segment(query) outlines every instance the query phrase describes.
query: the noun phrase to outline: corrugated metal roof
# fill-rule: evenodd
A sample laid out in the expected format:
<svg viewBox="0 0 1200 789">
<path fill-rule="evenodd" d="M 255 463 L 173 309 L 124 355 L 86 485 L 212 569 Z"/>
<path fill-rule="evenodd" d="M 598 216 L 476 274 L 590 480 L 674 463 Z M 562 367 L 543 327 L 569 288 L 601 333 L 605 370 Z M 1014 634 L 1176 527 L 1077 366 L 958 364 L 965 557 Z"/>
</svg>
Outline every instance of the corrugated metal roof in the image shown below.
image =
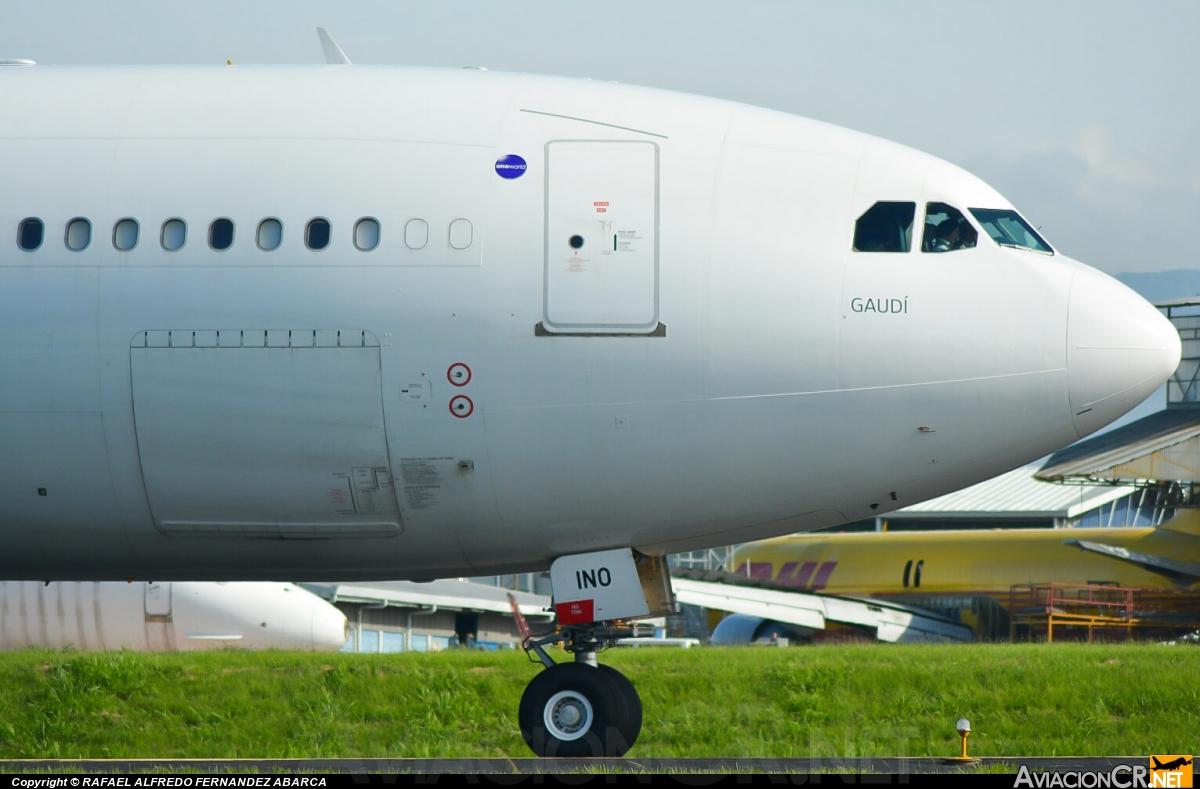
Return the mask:
<svg viewBox="0 0 1200 789">
<path fill-rule="evenodd" d="M 549 597 L 522 592 L 511 592 L 502 588 L 452 579 L 445 579 L 424 583 L 404 581 L 396 582 L 369 582 L 348 584 L 330 583 L 306 583 L 301 586 L 331 602 L 382 604 L 407 607 L 437 606 L 442 609 L 464 611 L 484 611 L 507 614 L 511 611 L 507 596 L 510 592 L 517 600 L 519 609 L 528 617 L 551 617 L 547 610 L 552 602 Z"/>
<path fill-rule="evenodd" d="M 901 509 L 888 515 L 888 519 L 973 518 L 1011 519 L 1016 518 L 1073 518 L 1134 492 L 1135 488 L 1128 486 L 1101 487 L 1053 484 L 1035 479 L 1033 475 L 1039 466 L 1031 465 L 1022 467 L 956 492 Z"/>
<path fill-rule="evenodd" d="M 1052 455 L 1037 473 L 1037 478 L 1045 481 L 1092 480 L 1111 482 L 1128 482 L 1150 479 L 1200 482 L 1200 408 L 1178 407 L 1158 412 L 1118 429 L 1075 444 Z"/>
</svg>

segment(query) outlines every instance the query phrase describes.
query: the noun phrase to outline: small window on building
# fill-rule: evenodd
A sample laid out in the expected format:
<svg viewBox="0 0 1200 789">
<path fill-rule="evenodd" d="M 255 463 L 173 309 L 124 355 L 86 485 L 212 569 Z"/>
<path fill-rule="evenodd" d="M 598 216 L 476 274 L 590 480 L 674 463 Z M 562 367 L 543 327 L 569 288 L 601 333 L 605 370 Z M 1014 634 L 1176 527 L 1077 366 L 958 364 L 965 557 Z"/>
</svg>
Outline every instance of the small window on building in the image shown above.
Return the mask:
<svg viewBox="0 0 1200 789">
<path fill-rule="evenodd" d="M 65 244 L 67 248 L 73 251 L 80 251 L 85 249 L 90 245 L 91 225 L 90 221 L 85 218 L 74 218 L 67 225 L 65 236 Z"/>
<path fill-rule="evenodd" d="M 933 253 L 948 252 L 976 247 L 978 235 L 975 229 L 959 210 L 944 203 L 932 202 L 926 205 L 926 215 L 922 241 L 922 252 Z"/>
<path fill-rule="evenodd" d="M 282 238 L 282 224 L 279 219 L 272 218 L 268 218 L 261 221 L 258 226 L 256 236 L 256 242 L 259 248 L 265 251 L 271 251 L 276 249 L 280 246 Z"/>
<path fill-rule="evenodd" d="M 381 652 L 388 653 L 396 653 L 404 651 L 404 633 L 400 632 L 382 631 Z"/>
<path fill-rule="evenodd" d="M 125 218 L 120 220 L 114 225 L 113 240 L 114 247 L 119 250 L 126 251 L 133 249 L 138 242 L 139 228 L 137 221 L 131 218 Z"/>
<path fill-rule="evenodd" d="M 231 247 L 233 242 L 235 229 L 234 224 L 229 218 L 218 218 L 211 223 L 209 231 L 209 244 L 211 248 L 218 251 L 222 251 Z"/>
<path fill-rule="evenodd" d="M 372 629 L 362 629 L 360 633 L 359 651 L 363 653 L 378 653 L 380 650 L 380 631 Z"/>
<path fill-rule="evenodd" d="M 187 229 L 186 224 L 182 219 L 176 218 L 172 218 L 164 222 L 162 226 L 160 242 L 163 249 L 169 251 L 176 251 L 182 248 L 186 242 L 186 233 Z"/>
<path fill-rule="evenodd" d="M 356 223 L 354 231 L 354 243 L 357 249 L 364 251 L 371 251 L 377 247 L 380 239 L 380 226 L 378 221 L 372 218 L 362 218 Z"/>
<path fill-rule="evenodd" d="M 472 223 L 468 220 L 459 218 L 455 220 L 450 224 L 449 233 L 449 241 L 450 245 L 453 249 L 460 250 L 466 249 L 470 247 L 473 239 L 473 228 Z"/>
<path fill-rule="evenodd" d="M 859 252 L 875 252 L 906 253 L 910 251 L 915 208 L 915 202 L 896 202 L 882 201 L 875 204 L 857 219 L 852 250 Z"/>
<path fill-rule="evenodd" d="M 412 219 L 405 225 L 405 245 L 411 249 L 421 249 L 427 244 L 428 238 L 428 225 L 426 221 L 422 219 Z"/>
<path fill-rule="evenodd" d="M 320 218 L 316 218 L 309 221 L 305 231 L 305 243 L 308 248 L 312 250 L 324 250 L 329 244 L 331 231 L 330 224 L 326 219 Z"/>
<path fill-rule="evenodd" d="M 39 249 L 44 239 L 44 224 L 39 218 L 25 218 L 19 225 L 18 232 L 18 244 L 21 249 L 27 251 L 33 251 Z"/>
</svg>

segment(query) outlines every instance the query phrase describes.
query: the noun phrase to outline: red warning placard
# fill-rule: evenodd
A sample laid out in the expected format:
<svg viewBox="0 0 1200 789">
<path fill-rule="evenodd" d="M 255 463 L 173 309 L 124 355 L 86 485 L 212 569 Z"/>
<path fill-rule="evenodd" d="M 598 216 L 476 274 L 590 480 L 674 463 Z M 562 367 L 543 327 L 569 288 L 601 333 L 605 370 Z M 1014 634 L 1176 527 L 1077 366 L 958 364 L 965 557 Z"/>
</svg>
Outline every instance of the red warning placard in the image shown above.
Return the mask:
<svg viewBox="0 0 1200 789">
<path fill-rule="evenodd" d="M 558 624 L 563 625 L 594 622 L 594 600 L 586 599 L 561 603 L 555 605 Z"/>
</svg>

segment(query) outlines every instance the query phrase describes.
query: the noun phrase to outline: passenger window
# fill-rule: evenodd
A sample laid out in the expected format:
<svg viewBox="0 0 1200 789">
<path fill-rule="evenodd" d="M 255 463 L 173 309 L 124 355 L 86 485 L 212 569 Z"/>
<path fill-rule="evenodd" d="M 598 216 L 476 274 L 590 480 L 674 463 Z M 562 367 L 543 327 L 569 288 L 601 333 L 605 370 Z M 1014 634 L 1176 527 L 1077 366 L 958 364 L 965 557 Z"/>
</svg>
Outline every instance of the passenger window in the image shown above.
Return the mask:
<svg viewBox="0 0 1200 789">
<path fill-rule="evenodd" d="M 944 203 L 932 202 L 927 204 L 922 243 L 922 252 L 931 253 L 941 253 L 976 247 L 978 236 L 977 232 L 960 211 Z"/>
<path fill-rule="evenodd" d="M 914 575 L 914 587 L 918 589 L 921 585 L 922 572 L 924 563 L 923 559 L 917 562 Z"/>
<path fill-rule="evenodd" d="M 163 249 L 169 251 L 176 251 L 182 248 L 186 242 L 186 223 L 181 219 L 175 217 L 164 222 L 162 226 L 160 242 Z"/>
<path fill-rule="evenodd" d="M 911 559 L 906 562 L 903 573 L 903 587 L 908 589 L 910 581 L 910 575 L 913 563 Z"/>
<path fill-rule="evenodd" d="M 406 224 L 405 231 L 405 244 L 411 249 L 421 249 L 427 244 L 428 238 L 428 224 L 422 219 L 412 219 Z"/>
<path fill-rule="evenodd" d="M 451 247 L 457 250 L 467 249 L 471 246 L 473 234 L 473 228 L 472 223 L 468 220 L 459 218 L 455 220 L 450 224 L 449 231 L 449 242 Z"/>
<path fill-rule="evenodd" d="M 130 218 L 125 218 L 118 221 L 114 227 L 113 240 L 113 244 L 116 249 L 123 251 L 127 251 L 133 249 L 138 242 L 139 228 L 137 221 Z"/>
<path fill-rule="evenodd" d="M 876 203 L 861 216 L 856 221 L 853 250 L 857 252 L 891 252 L 906 253 L 910 251 L 915 208 L 915 202 L 896 202 L 882 201 Z"/>
<path fill-rule="evenodd" d="M 256 242 L 259 248 L 265 251 L 271 251 L 276 249 L 280 246 L 282 238 L 282 224 L 278 219 L 272 218 L 267 218 L 260 222 L 257 229 Z"/>
<path fill-rule="evenodd" d="M 376 248 L 380 239 L 380 226 L 377 220 L 370 218 L 362 218 L 356 223 L 354 233 L 354 243 L 357 249 L 364 251 L 369 251 Z"/>
<path fill-rule="evenodd" d="M 330 224 L 326 219 L 320 218 L 314 218 L 308 223 L 305 233 L 305 243 L 308 248 L 312 250 L 322 250 L 328 246 L 330 238 Z"/>
<path fill-rule="evenodd" d="M 27 251 L 33 251 L 39 248 L 43 242 L 44 234 L 44 224 L 39 218 L 25 218 L 20 224 L 18 231 L 18 244 L 21 249 Z"/>
<path fill-rule="evenodd" d="M 212 249 L 219 251 L 223 251 L 231 247 L 234 239 L 234 224 L 229 218 L 218 218 L 211 223 L 209 233 L 209 244 Z"/>
<path fill-rule="evenodd" d="M 74 218 L 67 225 L 65 236 L 65 243 L 68 249 L 75 251 L 81 251 L 87 248 L 90 243 L 91 227 L 90 221 L 85 218 Z"/>
</svg>

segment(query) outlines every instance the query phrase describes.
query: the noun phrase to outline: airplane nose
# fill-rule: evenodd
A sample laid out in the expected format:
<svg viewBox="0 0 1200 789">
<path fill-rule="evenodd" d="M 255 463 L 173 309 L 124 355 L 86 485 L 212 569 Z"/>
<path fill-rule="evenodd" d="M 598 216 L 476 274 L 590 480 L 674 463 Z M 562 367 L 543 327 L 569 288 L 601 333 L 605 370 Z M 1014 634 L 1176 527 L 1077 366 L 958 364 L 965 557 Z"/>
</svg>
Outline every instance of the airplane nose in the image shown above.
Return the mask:
<svg viewBox="0 0 1200 789">
<path fill-rule="evenodd" d="M 349 634 L 349 625 L 347 617 L 338 609 L 330 603 L 318 598 L 314 601 L 312 619 L 312 651 L 337 651 L 345 645 Z"/>
<path fill-rule="evenodd" d="M 1067 340 L 1068 393 L 1076 431 L 1081 438 L 1108 424 L 1140 403 L 1170 377 L 1180 363 L 1181 343 L 1177 330 L 1156 308 L 1120 282 L 1096 270 L 1082 266 L 1073 275 L 1068 304 Z"/>
</svg>

